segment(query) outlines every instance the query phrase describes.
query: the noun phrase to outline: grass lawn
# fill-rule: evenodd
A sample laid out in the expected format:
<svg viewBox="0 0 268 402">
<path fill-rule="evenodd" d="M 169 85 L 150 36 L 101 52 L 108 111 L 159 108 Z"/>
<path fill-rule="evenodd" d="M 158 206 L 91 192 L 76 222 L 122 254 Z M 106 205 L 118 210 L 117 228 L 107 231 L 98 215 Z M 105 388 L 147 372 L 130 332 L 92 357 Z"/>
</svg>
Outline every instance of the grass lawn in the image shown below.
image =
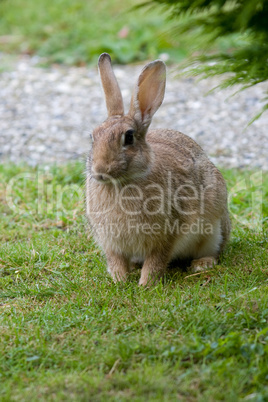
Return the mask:
<svg viewBox="0 0 268 402">
<path fill-rule="evenodd" d="M 0 401 L 173 401 L 268 401 L 268 236 L 268 173 L 263 174 L 263 182 L 254 180 L 260 176 L 235 170 L 223 172 L 232 194 L 230 208 L 234 217 L 232 239 L 218 266 L 209 272 L 191 276 L 179 270 L 172 269 L 158 286 L 146 290 L 137 286 L 139 272 L 134 272 L 127 284 L 114 284 L 106 272 L 105 259 L 86 231 L 83 196 L 83 165 L 77 162 L 66 166 L 34 169 L 27 166 L 0 165 L 0 240 Z M 255 231 L 261 227 L 260 195 L 262 198 L 262 232 Z"/>
</svg>

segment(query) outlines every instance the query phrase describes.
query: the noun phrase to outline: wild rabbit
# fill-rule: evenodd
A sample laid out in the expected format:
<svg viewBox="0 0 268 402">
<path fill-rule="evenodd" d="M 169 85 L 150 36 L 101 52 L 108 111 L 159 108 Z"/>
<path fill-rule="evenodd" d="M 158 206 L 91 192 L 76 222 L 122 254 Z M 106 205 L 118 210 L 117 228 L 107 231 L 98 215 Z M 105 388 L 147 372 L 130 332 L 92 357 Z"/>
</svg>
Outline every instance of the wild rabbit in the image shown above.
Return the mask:
<svg viewBox="0 0 268 402">
<path fill-rule="evenodd" d="M 165 64 L 159 60 L 147 64 L 142 71 L 133 92 L 129 112 L 125 115 L 121 93 L 111 65 L 111 58 L 106 52 L 100 56 L 98 64 L 108 112 L 108 118 L 92 132 L 93 143 L 87 161 L 86 198 L 87 214 L 94 236 L 105 252 L 109 271 L 115 281 L 125 281 L 134 261 L 143 263 L 139 285 L 149 285 L 163 275 L 170 261 L 176 259 L 192 258 L 191 271 L 196 272 L 213 266 L 228 240 L 230 233 L 230 222 L 227 204 L 227 192 L 225 182 L 221 174 L 194 140 L 180 132 L 169 129 L 148 130 L 153 116 L 162 103 L 165 91 L 166 73 Z"/>
</svg>

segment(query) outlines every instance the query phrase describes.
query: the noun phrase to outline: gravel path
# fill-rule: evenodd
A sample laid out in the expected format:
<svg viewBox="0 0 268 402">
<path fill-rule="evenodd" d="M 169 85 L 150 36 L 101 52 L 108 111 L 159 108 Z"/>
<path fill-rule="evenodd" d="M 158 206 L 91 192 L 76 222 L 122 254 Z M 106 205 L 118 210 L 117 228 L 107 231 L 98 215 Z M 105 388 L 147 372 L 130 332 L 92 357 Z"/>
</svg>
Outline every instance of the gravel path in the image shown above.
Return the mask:
<svg viewBox="0 0 268 402">
<path fill-rule="evenodd" d="M 16 162 L 25 161 L 32 165 L 55 162 L 59 163 L 75 159 L 82 159 L 89 148 L 89 132 L 106 117 L 105 105 L 97 71 L 93 68 L 70 68 L 57 66 L 45 69 L 36 66 L 37 59 L 24 57 L 17 60 L 0 74 L 0 163 L 9 160 Z M 195 139 L 208 153 L 215 164 L 224 167 L 261 167 L 268 170 L 268 112 L 247 128 L 247 123 L 260 109 L 262 105 L 261 100 L 268 85 L 261 84 L 231 97 L 235 89 L 214 92 L 205 96 L 208 91 L 217 85 L 218 79 L 211 79 L 198 82 L 194 79 L 175 79 L 173 70 L 169 67 L 165 101 L 155 116 L 152 126 L 173 128 L 181 131 Z M 119 81 L 126 104 L 130 101 L 132 87 L 140 71 L 142 66 L 115 66 L 115 72 Z"/>
</svg>

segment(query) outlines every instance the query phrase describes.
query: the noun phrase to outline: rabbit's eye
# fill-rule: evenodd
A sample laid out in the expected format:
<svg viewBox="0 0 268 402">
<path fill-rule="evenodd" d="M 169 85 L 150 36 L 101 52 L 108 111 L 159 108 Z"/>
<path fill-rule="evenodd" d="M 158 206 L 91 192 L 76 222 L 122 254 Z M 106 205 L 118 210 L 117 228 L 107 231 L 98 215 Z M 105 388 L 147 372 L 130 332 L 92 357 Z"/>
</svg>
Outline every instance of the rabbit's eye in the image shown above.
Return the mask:
<svg viewBox="0 0 268 402">
<path fill-rule="evenodd" d="M 134 130 L 130 129 L 131 130 L 127 130 L 124 135 L 124 146 L 131 145 L 133 145 L 134 141 Z"/>
</svg>

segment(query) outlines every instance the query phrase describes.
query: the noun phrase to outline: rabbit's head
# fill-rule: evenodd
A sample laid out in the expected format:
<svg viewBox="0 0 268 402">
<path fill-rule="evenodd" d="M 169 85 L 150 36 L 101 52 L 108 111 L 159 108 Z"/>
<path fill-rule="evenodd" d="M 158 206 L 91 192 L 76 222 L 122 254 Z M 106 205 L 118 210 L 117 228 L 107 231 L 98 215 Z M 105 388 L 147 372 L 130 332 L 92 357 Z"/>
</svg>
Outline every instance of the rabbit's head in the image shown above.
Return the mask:
<svg viewBox="0 0 268 402">
<path fill-rule="evenodd" d="M 122 95 L 111 65 L 111 58 L 107 53 L 103 53 L 99 59 L 99 70 L 104 91 L 108 116 L 107 120 L 93 131 L 92 166 L 91 176 L 100 183 L 108 183 L 112 180 L 125 181 L 145 176 L 150 170 L 152 159 L 151 149 L 149 145 L 146 141 L 146 133 L 151 122 L 153 116 L 160 106 L 164 97 L 166 77 L 166 71 L 165 64 L 159 60 L 147 64 L 140 74 L 138 81 L 134 89 L 128 114 L 124 115 L 124 109 Z"/>
</svg>

